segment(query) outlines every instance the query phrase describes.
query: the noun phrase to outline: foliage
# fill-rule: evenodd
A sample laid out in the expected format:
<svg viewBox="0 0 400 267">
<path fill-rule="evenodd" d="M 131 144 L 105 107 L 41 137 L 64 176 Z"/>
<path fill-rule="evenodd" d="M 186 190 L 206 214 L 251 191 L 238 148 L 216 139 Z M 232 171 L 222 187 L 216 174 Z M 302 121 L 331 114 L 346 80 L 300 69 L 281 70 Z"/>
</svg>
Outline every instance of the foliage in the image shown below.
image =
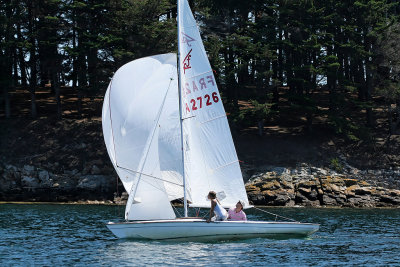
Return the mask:
<svg viewBox="0 0 400 267">
<path fill-rule="evenodd" d="M 400 124 L 399 47 L 399 5 L 397 1 L 381 0 L 334 1 L 330 0 L 315 1 L 229 0 L 225 1 L 209 0 L 191 0 L 190 3 L 201 29 L 203 39 L 230 119 L 242 127 L 255 126 L 259 121 L 271 118 L 271 111 L 278 115 L 293 114 L 306 118 L 305 126 L 311 132 L 315 117 L 325 114 L 334 132 L 347 136 L 349 140 L 369 139 L 368 131 L 374 124 L 374 106 L 378 95 L 387 101 L 389 127 L 392 134 Z M 73 86 L 79 103 L 83 95 L 102 96 L 111 77 L 117 68 L 133 59 L 156 54 L 176 51 L 176 0 L 47 0 L 41 1 L 21 0 L 8 0 L 0 2 L 0 84 L 2 88 L 6 114 L 10 104 L 9 92 L 19 87 L 29 90 L 31 98 L 32 117 L 36 116 L 35 87 L 51 84 L 61 110 L 60 86 Z M 317 96 L 329 91 L 328 110 L 322 109 Z M 354 112 L 366 114 L 363 122 L 355 119 Z M 249 110 L 241 108 L 240 102 L 248 103 Z M 288 109 L 282 109 L 282 105 L 287 105 Z"/>
<path fill-rule="evenodd" d="M 342 172 L 343 170 L 343 165 L 341 164 L 339 159 L 337 158 L 333 158 L 330 160 L 330 164 L 331 168 L 338 172 Z"/>
</svg>

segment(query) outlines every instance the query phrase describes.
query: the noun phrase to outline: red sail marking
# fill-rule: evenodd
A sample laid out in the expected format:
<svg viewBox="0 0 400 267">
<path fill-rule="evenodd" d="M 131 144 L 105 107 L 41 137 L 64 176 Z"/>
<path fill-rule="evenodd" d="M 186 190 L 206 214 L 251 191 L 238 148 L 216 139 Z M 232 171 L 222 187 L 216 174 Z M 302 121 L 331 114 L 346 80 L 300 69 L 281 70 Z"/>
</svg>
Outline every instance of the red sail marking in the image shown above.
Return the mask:
<svg viewBox="0 0 400 267">
<path fill-rule="evenodd" d="M 184 59 L 182 63 L 183 63 L 184 75 L 186 70 L 191 68 L 190 63 L 192 48 L 188 53 Z"/>
</svg>

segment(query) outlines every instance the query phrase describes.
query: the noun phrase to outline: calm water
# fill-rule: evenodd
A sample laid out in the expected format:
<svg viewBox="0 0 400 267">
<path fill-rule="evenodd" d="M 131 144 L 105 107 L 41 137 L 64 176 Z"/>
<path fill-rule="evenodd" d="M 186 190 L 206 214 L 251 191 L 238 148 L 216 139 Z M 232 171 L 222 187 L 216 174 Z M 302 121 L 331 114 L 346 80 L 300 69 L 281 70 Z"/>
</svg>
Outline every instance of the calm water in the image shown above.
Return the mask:
<svg viewBox="0 0 400 267">
<path fill-rule="evenodd" d="M 243 241 L 203 243 L 199 242 L 170 242 L 118 240 L 103 226 L 107 221 L 114 220 L 123 212 L 122 207 L 85 205 L 20 205 L 2 204 L 0 208 L 0 266 L 130 266 L 153 265 L 212 265 L 260 266 L 271 265 L 304 266 L 315 265 L 330 266 L 347 265 L 400 266 L 400 209 L 391 210 L 379 209 L 315 209 L 297 208 L 267 209 L 285 216 L 291 216 L 302 221 L 321 223 L 321 229 L 310 238 L 281 240 L 260 238 Z M 272 219 L 263 213 L 248 211 L 249 219 Z"/>
</svg>

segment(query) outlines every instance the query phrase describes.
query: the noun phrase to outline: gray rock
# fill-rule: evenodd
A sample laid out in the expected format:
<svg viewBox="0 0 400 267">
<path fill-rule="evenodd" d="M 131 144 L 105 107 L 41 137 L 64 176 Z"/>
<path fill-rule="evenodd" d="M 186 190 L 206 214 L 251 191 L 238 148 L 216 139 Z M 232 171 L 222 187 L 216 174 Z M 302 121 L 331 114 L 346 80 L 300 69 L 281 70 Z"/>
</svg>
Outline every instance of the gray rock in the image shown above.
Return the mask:
<svg viewBox="0 0 400 267">
<path fill-rule="evenodd" d="M 4 167 L 8 170 L 17 171 L 18 170 L 17 167 L 9 164 L 8 164 Z"/>
<path fill-rule="evenodd" d="M 285 205 L 285 206 L 290 207 L 294 207 L 296 203 L 295 202 L 295 201 L 291 199 L 291 200 L 288 201 Z"/>
<path fill-rule="evenodd" d="M 290 170 L 286 168 L 282 167 L 274 167 L 271 171 L 276 173 L 277 175 L 290 174 Z"/>
<path fill-rule="evenodd" d="M 279 206 L 283 206 L 286 205 L 286 204 L 290 199 L 289 195 L 283 194 L 279 194 L 274 201 L 274 204 Z"/>
<path fill-rule="evenodd" d="M 49 172 L 45 170 L 41 170 L 40 172 L 39 170 L 38 176 L 39 180 L 43 182 L 44 181 L 50 180 L 49 179 Z"/>
<path fill-rule="evenodd" d="M 304 203 L 308 201 L 308 198 L 303 195 L 299 192 L 297 192 L 295 198 L 296 203 Z"/>
<path fill-rule="evenodd" d="M 362 201 L 363 200 L 359 197 L 350 197 L 352 198 L 348 198 L 348 202 L 350 205 L 351 206 L 359 206 Z"/>
<path fill-rule="evenodd" d="M 44 170 L 41 170 L 40 172 L 39 170 L 38 177 L 40 181 L 43 186 L 51 186 L 50 176 L 48 171 Z"/>
<path fill-rule="evenodd" d="M 315 190 L 312 190 L 308 196 L 308 198 L 312 201 L 313 201 L 317 200 L 318 194 L 319 193 Z"/>
<path fill-rule="evenodd" d="M 306 201 L 304 204 L 304 206 L 315 207 L 316 207 L 320 206 L 320 202 L 317 200 L 313 201 Z"/>
<path fill-rule="evenodd" d="M 329 206 L 333 206 L 337 205 L 337 203 L 336 199 L 329 196 L 325 194 L 325 195 L 322 196 L 322 200 L 323 204 Z"/>
<path fill-rule="evenodd" d="M 400 198 L 397 198 L 393 196 L 388 195 L 384 195 L 380 197 L 380 201 L 386 203 L 394 204 L 396 205 L 400 204 Z"/>
<path fill-rule="evenodd" d="M 28 176 L 22 176 L 21 183 L 23 187 L 36 188 L 40 187 L 39 186 L 39 182 L 36 178 Z"/>
<path fill-rule="evenodd" d="M 91 174 L 96 175 L 96 174 L 100 174 L 101 172 L 101 170 L 95 165 L 93 165 L 91 169 Z"/>
<path fill-rule="evenodd" d="M 22 171 L 24 175 L 30 176 L 34 176 L 35 171 L 35 167 L 30 165 L 24 165 L 24 166 Z"/>
<path fill-rule="evenodd" d="M 98 190 L 103 191 L 108 189 L 112 183 L 109 181 L 113 178 L 107 176 L 101 175 L 86 175 L 80 179 L 78 183 L 77 188 L 81 189 L 90 190 Z"/>
<path fill-rule="evenodd" d="M 360 188 L 355 189 L 355 194 L 358 195 L 370 195 L 371 193 L 371 188 L 362 187 Z"/>
<path fill-rule="evenodd" d="M 75 176 L 79 171 L 76 169 L 71 170 L 73 171 L 65 170 L 64 173 L 65 174 L 69 176 Z"/>
</svg>

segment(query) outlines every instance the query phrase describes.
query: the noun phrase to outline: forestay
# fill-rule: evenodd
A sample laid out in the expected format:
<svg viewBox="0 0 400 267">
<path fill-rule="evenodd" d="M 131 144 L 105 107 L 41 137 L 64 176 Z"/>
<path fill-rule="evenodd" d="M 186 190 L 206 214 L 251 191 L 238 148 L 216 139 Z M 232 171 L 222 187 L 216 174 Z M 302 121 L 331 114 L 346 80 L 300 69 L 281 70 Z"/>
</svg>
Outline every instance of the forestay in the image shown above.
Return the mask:
<svg viewBox="0 0 400 267">
<path fill-rule="evenodd" d="M 135 60 L 121 67 L 115 74 L 106 93 L 104 101 L 102 119 L 104 139 L 112 162 L 129 196 L 125 216 L 129 220 L 167 219 L 176 218 L 169 201 L 183 196 L 182 179 L 182 160 L 180 156 L 180 141 L 176 59 L 176 54 L 164 54 Z"/>
<path fill-rule="evenodd" d="M 225 112 L 213 73 L 206 54 L 197 25 L 189 6 L 187 0 L 179 0 L 178 29 L 180 48 L 180 73 L 182 100 L 183 128 L 185 159 L 185 168 L 186 178 L 190 191 L 192 202 L 191 206 L 198 207 L 209 207 L 210 203 L 205 198 L 211 189 L 219 193 L 221 204 L 225 207 L 234 206 L 240 198 L 248 207 L 248 201 L 239 164 Z"/>
</svg>

